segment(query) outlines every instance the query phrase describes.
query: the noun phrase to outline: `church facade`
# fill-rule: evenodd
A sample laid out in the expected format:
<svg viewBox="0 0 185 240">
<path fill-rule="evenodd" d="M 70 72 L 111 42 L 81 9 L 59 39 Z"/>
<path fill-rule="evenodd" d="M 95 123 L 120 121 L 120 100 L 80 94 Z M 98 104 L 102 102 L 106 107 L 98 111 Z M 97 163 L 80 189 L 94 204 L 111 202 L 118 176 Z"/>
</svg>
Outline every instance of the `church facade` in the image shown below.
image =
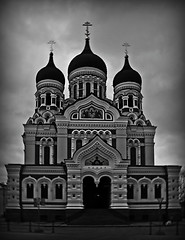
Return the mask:
<svg viewBox="0 0 185 240">
<path fill-rule="evenodd" d="M 25 123 L 23 136 L 25 159 L 24 164 L 10 164 L 6 165 L 8 176 L 6 214 L 7 219 L 17 219 L 28 220 L 36 218 L 38 206 L 40 210 L 41 218 L 47 220 L 63 220 L 68 212 L 80 211 L 89 208 L 106 208 L 121 212 L 125 218 L 132 220 L 143 220 L 156 219 L 156 210 L 160 208 L 166 217 L 179 217 L 180 211 L 178 186 L 180 166 L 154 166 L 154 139 L 156 127 L 145 117 L 142 105 L 142 80 L 140 74 L 130 66 L 128 54 L 126 50 L 124 66 L 115 76 L 113 80 L 113 100 L 106 98 L 106 92 L 107 70 L 106 65 L 100 57 L 92 52 L 90 45 L 89 33 L 87 25 L 85 44 L 83 51 L 71 60 L 68 68 L 69 98 L 65 99 L 63 92 L 66 80 L 62 72 L 55 66 L 53 58 L 53 51 L 50 52 L 48 64 L 38 72 L 36 77 L 35 110 L 33 116 Z"/>
</svg>

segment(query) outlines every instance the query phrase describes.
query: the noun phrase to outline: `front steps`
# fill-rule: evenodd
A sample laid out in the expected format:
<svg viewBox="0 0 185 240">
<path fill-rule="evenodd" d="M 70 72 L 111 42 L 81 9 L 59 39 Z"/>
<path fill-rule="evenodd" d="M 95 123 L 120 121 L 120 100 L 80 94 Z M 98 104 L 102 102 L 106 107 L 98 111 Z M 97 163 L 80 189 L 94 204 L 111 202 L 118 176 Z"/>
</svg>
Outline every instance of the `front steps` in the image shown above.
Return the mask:
<svg viewBox="0 0 185 240">
<path fill-rule="evenodd" d="M 107 209 L 83 209 L 85 210 L 81 210 L 78 214 L 71 214 L 67 222 L 68 225 L 120 225 L 127 224 L 127 217 L 123 212 L 119 210 Z"/>
</svg>

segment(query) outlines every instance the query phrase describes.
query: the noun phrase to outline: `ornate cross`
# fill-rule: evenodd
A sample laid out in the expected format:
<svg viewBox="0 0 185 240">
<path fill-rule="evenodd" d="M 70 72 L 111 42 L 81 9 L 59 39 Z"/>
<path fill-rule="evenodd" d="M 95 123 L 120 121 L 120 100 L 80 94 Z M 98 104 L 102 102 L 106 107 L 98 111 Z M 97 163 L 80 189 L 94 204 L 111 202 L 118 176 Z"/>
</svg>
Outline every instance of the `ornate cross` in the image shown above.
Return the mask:
<svg viewBox="0 0 185 240">
<path fill-rule="evenodd" d="M 50 40 L 48 43 L 50 46 L 50 52 L 53 52 L 53 46 L 56 42 L 54 40 Z"/>
<path fill-rule="evenodd" d="M 127 48 L 131 46 L 126 42 L 121 46 L 125 47 L 125 53 L 127 56 L 128 52 Z"/>
<path fill-rule="evenodd" d="M 90 32 L 89 31 L 89 27 L 93 25 L 91 23 L 87 21 L 88 22 L 86 22 L 81 26 L 85 26 L 86 28 L 86 33 L 85 34 L 87 39 L 89 39 Z"/>
</svg>

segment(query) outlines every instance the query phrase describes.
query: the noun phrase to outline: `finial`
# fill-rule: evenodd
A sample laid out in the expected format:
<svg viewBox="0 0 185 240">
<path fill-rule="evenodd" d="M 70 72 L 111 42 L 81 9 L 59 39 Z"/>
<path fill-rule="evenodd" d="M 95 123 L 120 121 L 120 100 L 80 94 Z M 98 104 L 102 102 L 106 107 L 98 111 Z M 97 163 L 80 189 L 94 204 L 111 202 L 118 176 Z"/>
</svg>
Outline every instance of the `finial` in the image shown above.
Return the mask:
<svg viewBox="0 0 185 240">
<path fill-rule="evenodd" d="M 90 32 L 89 31 L 89 27 L 93 25 L 91 23 L 87 21 L 88 22 L 86 22 L 81 26 L 85 26 L 86 27 L 86 31 L 85 36 L 86 34 L 86 39 L 89 39 Z"/>
<path fill-rule="evenodd" d="M 50 40 L 48 43 L 50 46 L 50 52 L 53 52 L 53 46 L 56 42 L 54 40 Z"/>
<path fill-rule="evenodd" d="M 125 47 L 125 51 L 126 57 L 128 55 L 128 51 L 127 48 L 131 46 L 132 45 L 130 45 L 126 42 L 121 46 Z"/>
</svg>

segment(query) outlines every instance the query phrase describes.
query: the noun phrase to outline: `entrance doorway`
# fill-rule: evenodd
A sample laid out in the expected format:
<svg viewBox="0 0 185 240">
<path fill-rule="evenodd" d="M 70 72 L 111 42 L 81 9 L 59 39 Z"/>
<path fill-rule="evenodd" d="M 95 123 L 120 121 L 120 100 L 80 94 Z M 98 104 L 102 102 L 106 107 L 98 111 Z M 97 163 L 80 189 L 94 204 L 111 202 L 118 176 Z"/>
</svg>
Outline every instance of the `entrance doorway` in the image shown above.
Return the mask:
<svg viewBox="0 0 185 240">
<path fill-rule="evenodd" d="M 111 179 L 109 177 L 105 176 L 101 178 L 99 183 L 97 187 L 96 185 L 93 178 L 89 176 L 87 177 L 85 177 L 83 181 L 83 203 L 85 208 L 109 208 L 110 204 L 111 183 Z"/>
</svg>

